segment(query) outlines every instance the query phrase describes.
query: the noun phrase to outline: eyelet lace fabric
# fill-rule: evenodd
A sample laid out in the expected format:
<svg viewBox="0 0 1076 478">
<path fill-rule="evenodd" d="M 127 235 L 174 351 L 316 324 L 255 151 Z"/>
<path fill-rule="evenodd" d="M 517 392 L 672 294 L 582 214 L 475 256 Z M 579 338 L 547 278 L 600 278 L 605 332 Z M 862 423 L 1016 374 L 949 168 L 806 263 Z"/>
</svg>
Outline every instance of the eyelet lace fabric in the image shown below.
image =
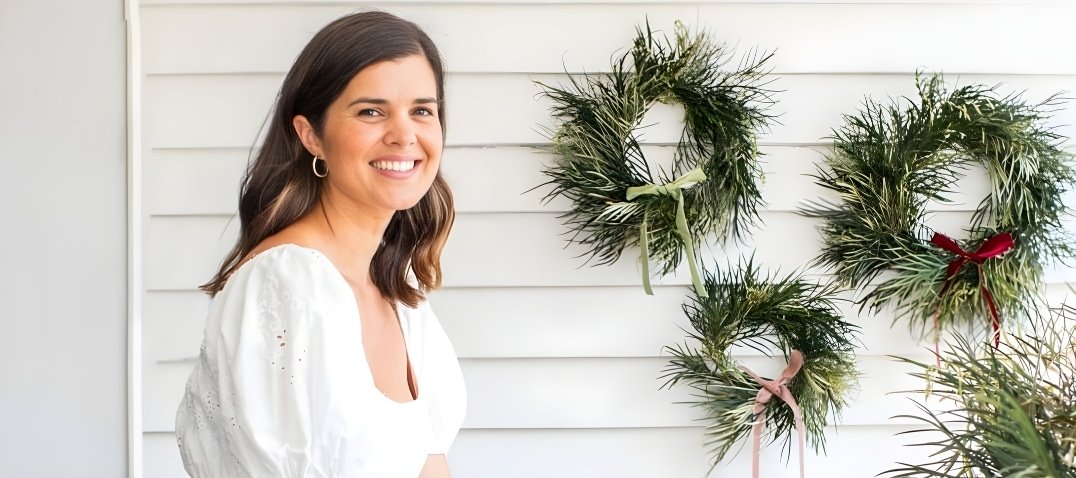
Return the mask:
<svg viewBox="0 0 1076 478">
<path fill-rule="evenodd" d="M 363 350 L 357 306 L 352 291 L 326 257 L 314 250 L 287 244 L 267 250 L 240 267 L 214 300 L 206 322 L 204 341 L 175 416 L 177 440 L 187 473 L 195 477 L 336 477 L 416 478 L 429 454 L 446 454 L 461 425 L 465 410 L 464 382 L 453 347 L 426 302 L 415 308 L 399 307 L 400 319 L 419 392 L 418 401 L 397 403 L 382 395 L 374 385 Z"/>
</svg>

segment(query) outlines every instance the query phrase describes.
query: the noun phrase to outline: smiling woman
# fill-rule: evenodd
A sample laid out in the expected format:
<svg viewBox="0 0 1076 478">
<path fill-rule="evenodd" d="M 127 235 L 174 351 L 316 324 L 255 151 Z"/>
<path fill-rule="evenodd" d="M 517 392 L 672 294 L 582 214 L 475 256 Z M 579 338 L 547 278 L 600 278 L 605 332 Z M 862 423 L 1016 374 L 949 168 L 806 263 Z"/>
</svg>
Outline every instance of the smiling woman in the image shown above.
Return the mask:
<svg viewBox="0 0 1076 478">
<path fill-rule="evenodd" d="M 436 76 L 425 56 L 415 54 L 403 58 L 376 63 L 356 74 L 326 112 L 321 128 L 315 128 L 305 116 L 294 116 L 293 124 L 306 149 L 324 160 L 324 166 L 318 166 L 321 175 L 326 176 L 322 198 L 329 202 L 350 201 L 390 216 L 398 210 L 411 208 L 429 188 L 437 173 L 443 143 L 442 130 L 439 120 Z"/>
<path fill-rule="evenodd" d="M 416 25 L 384 12 L 363 12 L 340 18 L 317 33 L 299 56 L 283 82 L 265 141 L 243 180 L 240 200 L 241 238 L 204 290 L 215 298 L 207 320 L 203 345 L 176 417 L 177 437 L 186 471 L 194 477 L 307 477 L 442 478 L 450 476 L 445 456 L 462 423 L 466 400 L 463 381 L 454 349 L 425 300 L 425 293 L 441 285 L 440 255 L 454 218 L 451 193 L 438 172 L 444 142 L 443 69 L 437 48 Z"/>
</svg>

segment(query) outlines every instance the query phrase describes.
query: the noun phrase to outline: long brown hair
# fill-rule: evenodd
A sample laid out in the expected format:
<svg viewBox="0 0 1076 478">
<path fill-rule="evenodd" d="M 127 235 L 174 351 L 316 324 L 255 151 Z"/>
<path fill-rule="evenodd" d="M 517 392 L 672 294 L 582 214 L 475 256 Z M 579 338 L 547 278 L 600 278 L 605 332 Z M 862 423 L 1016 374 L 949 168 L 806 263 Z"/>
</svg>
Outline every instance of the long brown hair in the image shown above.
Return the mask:
<svg viewBox="0 0 1076 478">
<path fill-rule="evenodd" d="M 433 70 L 437 84 L 438 116 L 444 134 L 445 126 L 443 65 L 438 51 L 430 38 L 415 24 L 385 12 L 370 11 L 351 14 L 334 21 L 315 34 L 297 58 L 282 84 L 263 145 L 244 175 L 239 203 L 240 238 L 212 279 L 200 288 L 212 296 L 223 288 L 229 276 L 242 265 L 244 258 L 263 240 L 293 223 L 313 208 L 320 199 L 320 183 L 311 170 L 312 156 L 303 145 L 293 127 L 292 120 L 297 114 L 306 117 L 319 136 L 323 130 L 326 111 L 357 73 L 371 64 L 418 54 L 424 55 Z M 439 171 L 430 189 L 414 207 L 395 213 L 371 262 L 370 271 L 373 282 L 387 300 L 402 302 L 414 308 L 426 292 L 439 287 L 441 282 L 440 255 L 454 219 L 453 199 L 447 184 Z M 419 284 L 417 289 L 408 283 L 409 268 Z"/>
</svg>

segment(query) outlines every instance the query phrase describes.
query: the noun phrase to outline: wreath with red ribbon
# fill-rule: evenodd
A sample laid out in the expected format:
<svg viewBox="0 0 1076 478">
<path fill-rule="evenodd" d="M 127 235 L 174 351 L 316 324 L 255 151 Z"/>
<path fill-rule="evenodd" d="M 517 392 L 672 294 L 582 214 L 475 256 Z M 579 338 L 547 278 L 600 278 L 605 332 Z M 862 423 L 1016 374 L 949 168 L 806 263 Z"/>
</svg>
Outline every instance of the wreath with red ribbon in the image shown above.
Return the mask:
<svg viewBox="0 0 1076 478">
<path fill-rule="evenodd" d="M 803 211 L 805 215 L 822 218 L 823 249 L 816 262 L 832 268 L 840 284 L 867 292 L 858 301 L 872 310 L 893 302 L 898 317 L 907 317 L 923 325 L 933 323 L 935 332 L 952 323 L 989 318 L 995 343 L 999 340 L 1003 317 L 1028 310 L 1042 285 L 1045 264 L 1074 257 L 1074 249 L 1060 219 L 1071 212 L 1063 201 L 1063 195 L 1076 181 L 1072 155 L 1061 149 L 1065 139 L 1047 124 L 1048 112 L 1060 103 L 1056 95 L 1039 104 L 1027 104 L 1019 94 L 1000 96 L 994 87 L 968 85 L 947 92 L 940 74 L 924 79 L 916 75 L 919 103 L 907 99 L 884 106 L 868 100 L 859 115 L 845 117 L 845 125 L 833 133 L 834 148 L 815 176 L 816 183 L 838 194 L 840 203 L 819 201 Z M 965 241 L 958 241 L 923 224 L 928 201 L 949 202 L 946 196 L 964 169 L 975 163 L 983 164 L 989 175 L 990 193 L 976 208 Z"/>
</svg>

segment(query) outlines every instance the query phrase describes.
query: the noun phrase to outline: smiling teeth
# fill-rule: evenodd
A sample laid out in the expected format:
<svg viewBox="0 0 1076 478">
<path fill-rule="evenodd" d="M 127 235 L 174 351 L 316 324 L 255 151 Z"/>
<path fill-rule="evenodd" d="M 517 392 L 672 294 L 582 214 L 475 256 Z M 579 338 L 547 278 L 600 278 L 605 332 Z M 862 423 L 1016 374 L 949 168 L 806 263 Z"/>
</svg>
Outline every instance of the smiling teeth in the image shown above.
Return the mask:
<svg viewBox="0 0 1076 478">
<path fill-rule="evenodd" d="M 372 163 L 375 168 L 392 171 L 409 171 L 414 168 L 415 161 L 376 161 Z"/>
</svg>

